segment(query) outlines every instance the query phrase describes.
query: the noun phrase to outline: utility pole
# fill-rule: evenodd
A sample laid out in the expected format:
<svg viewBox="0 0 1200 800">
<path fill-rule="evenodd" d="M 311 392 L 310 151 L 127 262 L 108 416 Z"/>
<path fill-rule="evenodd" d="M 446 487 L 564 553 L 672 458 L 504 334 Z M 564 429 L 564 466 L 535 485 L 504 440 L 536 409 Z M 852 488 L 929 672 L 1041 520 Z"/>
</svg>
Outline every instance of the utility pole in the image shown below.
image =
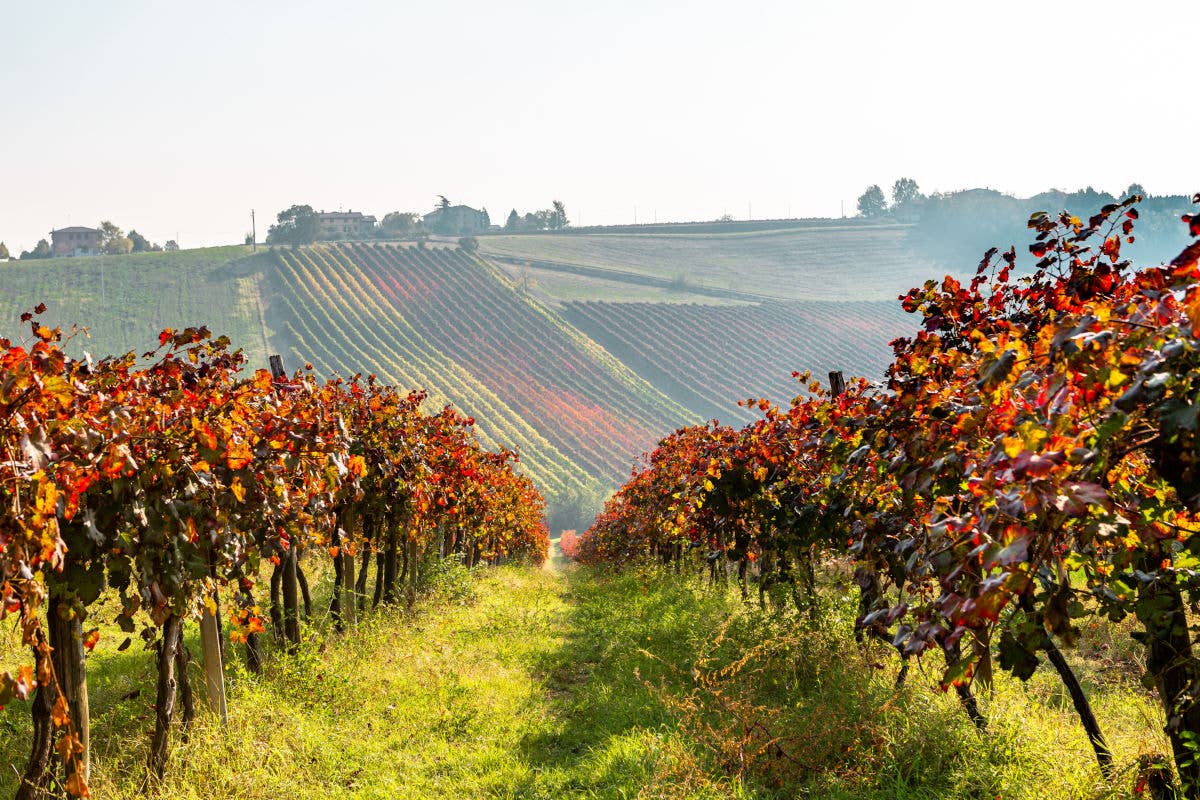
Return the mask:
<svg viewBox="0 0 1200 800">
<path fill-rule="evenodd" d="M 252 230 L 252 245 L 253 249 L 252 252 L 257 252 L 257 244 L 256 227 L 255 210 L 251 208 Z"/>
<path fill-rule="evenodd" d="M 637 223 L 637 207 L 635 204 L 633 209 L 634 215 L 634 217 L 633 222 L 635 226 Z"/>
<path fill-rule="evenodd" d="M 752 202 L 748 202 L 748 220 L 752 220 L 753 216 L 752 215 Z"/>
</svg>

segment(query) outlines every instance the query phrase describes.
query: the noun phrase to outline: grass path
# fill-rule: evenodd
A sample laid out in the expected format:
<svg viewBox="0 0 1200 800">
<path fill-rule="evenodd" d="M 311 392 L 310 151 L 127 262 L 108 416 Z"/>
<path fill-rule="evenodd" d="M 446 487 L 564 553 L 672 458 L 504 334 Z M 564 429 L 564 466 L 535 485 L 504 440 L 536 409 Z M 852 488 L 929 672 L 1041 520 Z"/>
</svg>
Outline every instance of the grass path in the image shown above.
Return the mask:
<svg viewBox="0 0 1200 800">
<path fill-rule="evenodd" d="M 612 578 L 567 568 L 556 549 L 546 568 L 448 569 L 412 614 L 396 609 L 373 614 L 347 635 L 318 630 L 296 657 L 271 656 L 267 673 L 254 677 L 230 666 L 230 722 L 224 729 L 203 712 L 186 734 L 176 733 L 168 772 L 158 798 L 510 798 L 524 800 L 571 798 L 892 798 L 1091 798 L 1127 796 L 1105 789 L 1069 703 L 1052 675 L 1041 672 L 1026 686 L 1005 677 L 982 702 L 991 719 L 988 736 L 980 738 L 952 697 L 937 691 L 935 670 L 921 666 L 903 693 L 894 693 L 891 674 L 852 642 L 847 615 L 837 612 L 828 631 L 811 630 L 792 616 L 762 615 L 729 594 L 668 573 L 632 571 Z M 153 674 L 149 654 L 134 647 L 120 654 L 107 636 L 89 660 L 93 721 L 93 788 L 96 798 L 141 798 L 138 791 L 153 717 Z M 709 651 L 719 629 L 723 663 L 749 664 L 748 680 L 725 680 L 711 699 L 726 709 L 731 701 L 760 721 L 771 707 L 770 725 L 803 768 L 777 784 L 769 768 L 742 785 L 706 747 L 738 728 L 738 718 L 723 712 L 700 726 L 681 725 L 679 698 L 694 690 L 692 667 L 697 652 Z M 1082 674 L 1122 767 L 1118 785 L 1128 787 L 1137 753 L 1165 751 L 1152 700 L 1133 686 L 1135 670 L 1096 663 Z M 28 708 L 19 703 L 0 713 L 0 798 L 15 793 L 14 770 L 28 751 Z"/>
<path fill-rule="evenodd" d="M 394 611 L 373 615 L 349 636 L 328 638 L 293 659 L 277 658 L 263 677 L 230 674 L 230 724 L 223 730 L 202 712 L 184 743 L 177 735 L 161 797 L 312 798 L 625 798 L 650 785 L 667 722 L 634 672 L 635 638 L 685 633 L 661 627 L 696 620 L 647 610 L 620 620 L 629 629 L 624 637 L 606 622 L 611 611 L 595 583 L 578 581 L 556 563 L 553 569 L 500 568 L 470 579 L 461 576 L 415 615 Z M 89 668 L 93 692 L 93 790 L 99 798 L 136 798 L 151 717 L 153 684 L 149 655 L 96 653 Z M 23 764 L 28 738 L 24 706 L 0 712 L 0 724 L 17 733 L 0 744 L 0 763 Z M 11 766 L 0 780 L 0 796 L 11 796 L 15 788 Z M 128 697 L 134 686 L 143 687 L 140 696 Z"/>
</svg>

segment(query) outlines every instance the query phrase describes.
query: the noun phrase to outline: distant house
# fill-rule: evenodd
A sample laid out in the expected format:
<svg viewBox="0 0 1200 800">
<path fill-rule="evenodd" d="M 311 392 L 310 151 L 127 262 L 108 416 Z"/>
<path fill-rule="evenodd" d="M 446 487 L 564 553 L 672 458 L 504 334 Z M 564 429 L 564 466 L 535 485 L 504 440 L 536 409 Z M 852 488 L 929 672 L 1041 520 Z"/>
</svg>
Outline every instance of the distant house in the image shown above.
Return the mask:
<svg viewBox="0 0 1200 800">
<path fill-rule="evenodd" d="M 443 208 L 438 208 L 423 217 L 423 222 L 426 229 L 437 234 L 462 236 L 478 234 L 487 231 L 490 225 L 490 219 L 485 211 L 480 211 L 464 205 L 454 205 Z"/>
<path fill-rule="evenodd" d="M 372 234 L 376 225 L 376 217 L 353 211 L 340 212 L 328 212 L 322 211 L 315 214 L 319 227 L 319 238 L 323 240 L 365 238 Z"/>
<path fill-rule="evenodd" d="M 101 254 L 101 230 L 80 226 L 74 226 L 51 231 L 51 257 L 92 256 Z"/>
</svg>

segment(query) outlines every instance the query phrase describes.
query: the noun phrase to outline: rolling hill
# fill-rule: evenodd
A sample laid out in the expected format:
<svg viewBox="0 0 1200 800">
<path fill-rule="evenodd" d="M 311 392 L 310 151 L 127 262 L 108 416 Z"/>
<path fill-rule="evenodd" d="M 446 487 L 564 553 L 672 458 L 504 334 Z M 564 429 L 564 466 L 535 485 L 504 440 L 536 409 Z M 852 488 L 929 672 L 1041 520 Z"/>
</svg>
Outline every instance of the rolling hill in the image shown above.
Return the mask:
<svg viewBox="0 0 1200 800">
<path fill-rule="evenodd" d="M 894 300 L 896 296 L 938 272 L 936 265 L 917 256 L 906 242 L 910 226 L 891 224 L 830 224 L 719 233 L 581 233 L 494 235 L 480 238 L 481 253 L 506 262 L 634 284 L 642 283 L 649 288 L 685 290 L 716 296 L 832 301 Z"/>
<path fill-rule="evenodd" d="M 549 497 L 558 527 L 584 524 L 603 496 L 623 478 L 635 458 L 676 426 L 714 417 L 734 423 L 749 417 L 736 400 L 757 395 L 784 402 L 798 390 L 791 371 L 809 369 L 821 376 L 830 369 L 877 377 L 888 357 L 887 340 L 908 330 L 894 295 L 937 271 L 907 252 L 902 227 L 857 224 L 732 232 L 588 233 L 481 237 L 478 254 L 436 241 L 425 247 L 379 242 L 324 243 L 296 249 L 229 247 L 112 257 L 0 263 L 0 335 L 19 338 L 18 314 L 45 301 L 50 324 L 89 326 L 67 349 L 97 355 L 153 348 L 160 328 L 204 324 L 245 350 L 251 366 L 265 366 L 268 353 L 281 353 L 289 370 L 309 361 L 321 375 L 372 373 L 393 384 L 430 389 L 430 404 L 452 404 L 476 418 L 484 442 L 519 449 L 524 467 Z"/>
</svg>

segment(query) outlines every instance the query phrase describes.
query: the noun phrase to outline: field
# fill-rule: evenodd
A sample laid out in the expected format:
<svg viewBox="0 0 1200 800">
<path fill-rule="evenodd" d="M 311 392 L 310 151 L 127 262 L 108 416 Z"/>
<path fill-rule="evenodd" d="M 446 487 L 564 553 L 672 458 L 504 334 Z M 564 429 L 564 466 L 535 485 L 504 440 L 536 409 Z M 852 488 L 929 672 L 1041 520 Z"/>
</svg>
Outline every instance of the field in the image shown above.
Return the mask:
<svg viewBox="0 0 1200 800">
<path fill-rule="evenodd" d="M 43 322 L 68 329 L 73 325 L 88 326 L 89 332 L 67 349 L 77 356 L 87 351 L 98 357 L 135 350 L 139 353 L 157 346 L 157 332 L 163 328 L 207 325 L 214 333 L 228 335 L 237 346 L 244 349 L 252 365 L 265 366 L 273 330 L 266 320 L 268 300 L 264 293 L 264 273 L 270 262 L 266 251 L 253 254 L 250 247 L 234 246 L 202 249 L 102 257 L 0 262 L 0 335 L 16 339 L 27 332 L 18 328 L 19 315 L 44 302 L 48 309 Z"/>
<path fill-rule="evenodd" d="M 500 235 L 479 238 L 483 254 L 513 260 L 612 270 L 614 277 L 645 276 L 686 288 L 781 299 L 846 301 L 894 300 L 897 295 L 939 273 L 936 266 L 915 256 L 906 243 L 908 227 L 900 225 L 830 225 L 817 227 L 722 234 L 578 234 Z"/>
<path fill-rule="evenodd" d="M 626 470 L 631 457 L 652 445 L 661 433 L 691 418 L 689 414 L 547 309 L 513 290 L 491 266 L 457 249 L 356 245 L 316 246 L 296 251 L 277 251 L 276 281 L 290 312 L 284 321 L 295 360 L 311 360 L 324 373 L 374 372 L 401 385 L 435 386 L 439 396 L 477 417 L 493 440 L 520 446 L 531 468 L 552 494 L 573 490 L 589 478 L 608 484 Z"/>
<path fill-rule="evenodd" d="M 887 341 L 911 333 L 911 322 L 895 302 L 768 301 L 755 305 L 721 305 L 650 303 L 572 302 L 564 305 L 563 316 L 653 383 L 702 416 L 727 421 L 748 421 L 751 413 L 734 405 L 738 399 L 765 398 L 784 404 L 801 390 L 791 370 L 807 369 L 824 382 L 829 371 L 840 370 L 846 375 L 880 379 L 892 356 Z"/>
</svg>

